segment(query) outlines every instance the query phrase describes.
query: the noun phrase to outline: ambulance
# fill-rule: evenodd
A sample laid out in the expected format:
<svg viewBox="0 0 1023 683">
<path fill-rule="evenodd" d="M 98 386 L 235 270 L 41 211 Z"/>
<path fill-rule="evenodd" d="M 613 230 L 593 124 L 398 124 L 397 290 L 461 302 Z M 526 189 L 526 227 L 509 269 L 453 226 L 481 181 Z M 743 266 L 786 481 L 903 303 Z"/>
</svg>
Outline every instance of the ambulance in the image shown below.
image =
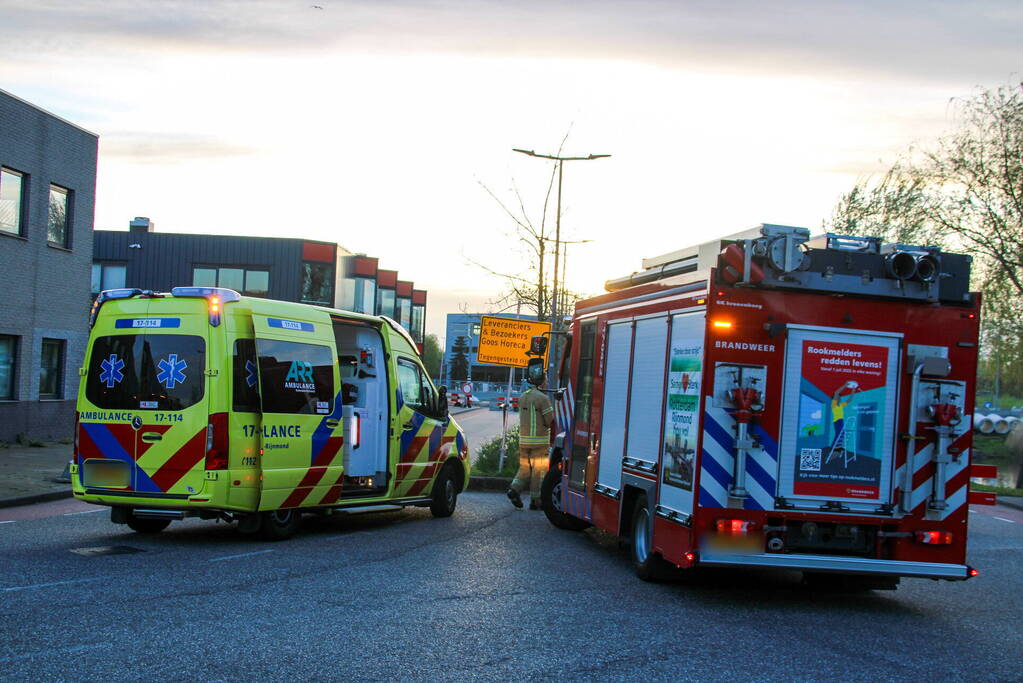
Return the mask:
<svg viewBox="0 0 1023 683">
<path fill-rule="evenodd" d="M 451 515 L 469 478 L 468 447 L 462 430 L 449 414 L 444 387 L 434 388 L 411 336 L 392 319 L 315 306 L 247 297 L 223 288 L 177 287 L 167 294 L 128 288 L 104 291 L 97 297 L 90 315 L 91 331 L 78 394 L 74 454 L 70 467 L 74 497 L 111 508 L 111 520 L 142 533 L 159 533 L 175 520 L 191 517 L 237 522 L 239 531 L 275 540 L 290 537 L 298 528 L 303 514 L 350 513 L 413 506 L 428 507 L 437 518 Z"/>
<path fill-rule="evenodd" d="M 809 582 L 892 589 L 903 576 L 964 581 L 978 572 L 966 563 L 969 504 L 994 504 L 993 495 L 969 491 L 969 478 L 994 476 L 993 468 L 972 463 L 972 428 L 978 350 L 980 295 L 969 291 L 971 257 L 924 246 L 882 243 L 878 238 L 827 234 L 813 239 L 805 228 L 764 224 L 745 234 L 646 260 L 642 271 L 606 282 L 606 294 L 576 303 L 556 410 L 559 429 L 543 491 L 544 510 L 554 526 L 577 530 L 592 525 L 630 540 L 636 573 L 643 579 L 657 578 L 665 568 L 770 568 L 800 571 Z"/>
</svg>

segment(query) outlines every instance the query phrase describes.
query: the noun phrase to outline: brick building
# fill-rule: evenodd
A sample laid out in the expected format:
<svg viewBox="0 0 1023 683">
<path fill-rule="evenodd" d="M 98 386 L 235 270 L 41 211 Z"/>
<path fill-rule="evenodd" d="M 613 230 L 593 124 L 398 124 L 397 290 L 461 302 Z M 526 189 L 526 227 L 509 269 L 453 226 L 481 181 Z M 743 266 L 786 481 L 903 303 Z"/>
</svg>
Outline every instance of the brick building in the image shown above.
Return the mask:
<svg viewBox="0 0 1023 683">
<path fill-rule="evenodd" d="M 98 143 L 98 136 L 0 89 L 0 290 L 4 294 L 0 299 L 0 442 L 22 439 L 64 439 L 72 436 L 78 375 L 88 336 L 87 324 Z"/>
</svg>

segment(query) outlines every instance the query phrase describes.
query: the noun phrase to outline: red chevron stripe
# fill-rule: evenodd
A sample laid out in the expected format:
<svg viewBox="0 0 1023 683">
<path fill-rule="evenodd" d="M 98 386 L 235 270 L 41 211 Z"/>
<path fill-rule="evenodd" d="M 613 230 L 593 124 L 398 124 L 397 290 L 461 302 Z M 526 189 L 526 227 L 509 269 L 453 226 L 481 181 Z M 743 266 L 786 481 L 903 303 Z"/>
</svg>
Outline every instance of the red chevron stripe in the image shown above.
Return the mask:
<svg viewBox="0 0 1023 683">
<path fill-rule="evenodd" d="M 180 449 L 151 476 L 152 481 L 163 491 L 167 491 L 175 484 L 188 472 L 205 457 L 206 427 L 203 427 Z"/>
<path fill-rule="evenodd" d="M 414 437 L 409 446 L 400 458 L 400 462 L 413 462 L 421 451 L 423 446 L 429 439 L 429 435 L 419 436 Z"/>
<path fill-rule="evenodd" d="M 333 436 L 328 438 L 320 452 L 313 461 L 312 467 L 329 465 L 339 451 L 344 442 L 341 436 Z"/>
<path fill-rule="evenodd" d="M 947 499 L 949 497 L 961 488 L 969 483 L 969 479 L 970 469 L 968 465 L 958 473 L 946 481 L 945 493 Z"/>
<path fill-rule="evenodd" d="M 171 425 L 144 425 L 137 434 L 135 459 L 139 461 L 145 454 L 156 442 L 148 442 L 141 440 L 141 435 L 143 431 L 155 431 L 163 436 L 171 427 Z"/>
<path fill-rule="evenodd" d="M 79 454 L 80 458 L 79 463 L 83 462 L 88 458 L 104 458 L 105 456 L 91 438 L 86 429 L 80 426 L 79 437 Z"/>
<path fill-rule="evenodd" d="M 320 505 L 332 504 L 338 502 L 342 496 L 343 490 L 342 484 L 344 477 L 344 471 L 338 477 L 335 483 L 323 497 L 320 501 Z"/>
</svg>

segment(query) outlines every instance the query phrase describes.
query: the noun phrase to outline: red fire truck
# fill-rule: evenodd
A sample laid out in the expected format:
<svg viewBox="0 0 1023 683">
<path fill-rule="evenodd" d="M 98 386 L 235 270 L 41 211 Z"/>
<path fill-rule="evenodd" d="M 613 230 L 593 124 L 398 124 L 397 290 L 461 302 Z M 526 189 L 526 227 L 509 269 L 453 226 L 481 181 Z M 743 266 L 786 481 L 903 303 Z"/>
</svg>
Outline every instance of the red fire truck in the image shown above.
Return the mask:
<svg viewBox="0 0 1023 683">
<path fill-rule="evenodd" d="M 551 470 L 544 483 L 544 509 L 554 526 L 577 530 L 592 525 L 630 540 L 637 575 L 649 580 L 668 567 L 774 567 L 802 571 L 807 579 L 840 580 L 875 588 L 894 588 L 902 576 L 962 581 L 978 573 L 966 563 L 968 503 L 994 503 L 992 495 L 969 492 L 970 476 L 994 476 L 990 468 L 971 464 L 971 425 L 977 364 L 980 296 L 968 291 L 971 257 L 927 247 L 882 243 L 879 239 L 826 235 L 812 239 L 807 229 L 765 224 L 739 236 L 645 261 L 643 271 L 605 284 L 609 293 L 577 303 L 564 356 L 557 404 L 558 434 L 551 452 Z"/>
</svg>

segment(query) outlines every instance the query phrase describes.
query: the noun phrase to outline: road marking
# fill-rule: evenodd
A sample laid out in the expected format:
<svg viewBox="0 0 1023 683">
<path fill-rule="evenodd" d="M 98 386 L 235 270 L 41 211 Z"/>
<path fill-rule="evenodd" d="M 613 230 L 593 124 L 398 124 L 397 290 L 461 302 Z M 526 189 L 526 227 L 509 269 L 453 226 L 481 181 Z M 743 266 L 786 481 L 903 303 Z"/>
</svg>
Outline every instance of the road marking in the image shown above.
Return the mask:
<svg viewBox="0 0 1023 683">
<path fill-rule="evenodd" d="M 0 589 L 5 592 L 26 590 L 40 588 L 66 585 L 82 583 L 102 580 L 100 576 L 96 578 L 90 578 L 64 581 L 21 586 L 7 587 Z"/>
<path fill-rule="evenodd" d="M 264 550 L 241 554 L 210 559 L 209 562 L 213 562 L 227 560 L 235 559 L 253 556 L 268 553 L 275 552 L 271 549 L 266 549 L 268 550 Z"/>
<path fill-rule="evenodd" d="M 81 511 L 77 512 L 68 513 L 64 513 L 64 516 L 80 515 L 85 514 L 90 514 L 98 512 L 102 512 L 105 511 L 105 508 L 97 508 L 99 509 Z"/>
<path fill-rule="evenodd" d="M 1002 517 L 994 516 L 992 518 L 1002 521 L 1010 523 L 1017 523 L 1013 520 L 1007 519 Z"/>
<path fill-rule="evenodd" d="M 15 523 L 16 520 L 8 520 L 4 521 L 0 521 L 0 524 L 8 524 Z"/>
</svg>

